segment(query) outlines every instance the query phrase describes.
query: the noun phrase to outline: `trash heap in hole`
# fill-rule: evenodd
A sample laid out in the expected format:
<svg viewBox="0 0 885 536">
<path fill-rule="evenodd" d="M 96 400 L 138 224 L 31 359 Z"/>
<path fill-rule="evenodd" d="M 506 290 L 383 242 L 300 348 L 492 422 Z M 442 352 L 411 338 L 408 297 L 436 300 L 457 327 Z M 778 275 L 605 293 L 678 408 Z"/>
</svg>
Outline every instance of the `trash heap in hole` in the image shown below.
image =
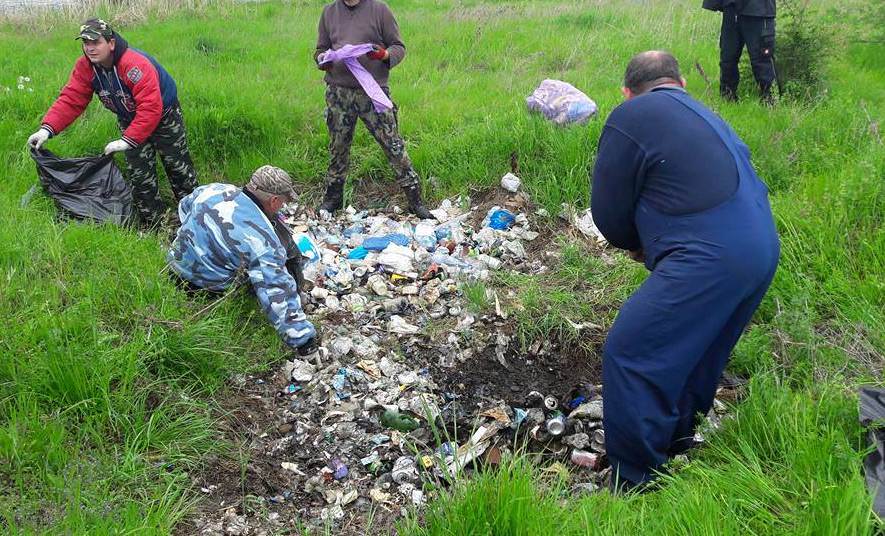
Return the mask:
<svg viewBox="0 0 885 536">
<path fill-rule="evenodd" d="M 395 212 L 357 211 L 350 207 L 333 219 L 317 219 L 309 212 L 294 210 L 284 219 L 304 256 L 305 307 L 322 328 L 324 353 L 318 363 L 297 359 L 286 362 L 271 383 L 276 394 L 271 403 L 277 433 L 262 435 L 253 445 L 253 457 L 272 460 L 287 483 L 263 499 L 275 520 L 284 519 L 286 509 L 296 509 L 298 518 L 321 525 L 345 523 L 351 517 L 401 516 L 410 508 L 422 506 L 435 491 L 479 464 L 497 464 L 516 447 L 543 454 L 559 469 L 571 468 L 575 492 L 593 491 L 607 483 L 601 388 L 593 385 L 563 386 L 564 397 L 533 391 L 516 393 L 508 400 L 485 397 L 481 404 L 466 404 L 446 386 L 449 375 L 470 360 L 489 359 L 504 363 L 514 327 L 491 290 L 486 290 L 491 313 L 473 313 L 460 283 L 487 279 L 495 270 L 516 269 L 533 272 L 543 269 L 537 261 L 527 262 L 526 250 L 537 237 L 525 215 L 494 206 L 478 215 L 466 199 L 445 200 L 433 213 L 438 221 L 419 221 Z M 261 522 L 230 508 L 221 524 L 233 526 Z M 536 341 L 527 352 L 541 362 L 556 349 L 547 341 Z M 577 219 L 572 211 L 565 219 Z"/>
</svg>

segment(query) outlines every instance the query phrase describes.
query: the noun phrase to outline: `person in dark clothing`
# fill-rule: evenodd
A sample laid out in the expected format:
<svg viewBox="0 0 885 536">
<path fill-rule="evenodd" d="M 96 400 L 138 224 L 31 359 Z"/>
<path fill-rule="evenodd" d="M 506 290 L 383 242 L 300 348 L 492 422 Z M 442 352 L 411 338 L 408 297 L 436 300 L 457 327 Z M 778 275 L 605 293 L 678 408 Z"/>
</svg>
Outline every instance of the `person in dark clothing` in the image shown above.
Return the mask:
<svg viewBox="0 0 885 536">
<path fill-rule="evenodd" d="M 622 307 L 608 335 L 603 351 L 604 423 L 607 451 L 618 481 L 629 487 L 647 482 L 668 459 L 692 446 L 697 415 L 709 412 L 719 379 L 734 347 L 773 279 L 779 256 L 779 241 L 768 200 L 767 188 L 754 172 L 748 148 L 721 118 L 688 95 L 675 58 L 666 52 L 652 51 L 634 56 L 626 71 L 623 91 L 627 100 L 611 113 L 602 132 L 593 174 L 591 205 L 594 222 L 613 246 L 626 250 L 652 273 Z"/>
<path fill-rule="evenodd" d="M 776 0 L 703 0 L 703 9 L 723 12 L 720 36 L 720 93 L 726 100 L 736 100 L 740 75 L 738 66 L 742 51 L 745 45 L 749 53 L 752 70 L 764 102 L 771 102 L 771 90 L 776 78 L 775 62 L 774 64 Z"/>
<path fill-rule="evenodd" d="M 82 40 L 83 55 L 77 60 L 68 82 L 44 117 L 40 129 L 29 137 L 28 144 L 37 149 L 51 137 L 60 133 L 81 115 L 96 94 L 105 107 L 116 114 L 122 134 L 120 139 L 109 142 L 104 149 L 105 154 L 124 152 L 133 189 L 133 196 L 143 226 L 150 227 L 157 225 L 166 209 L 159 193 L 156 162 L 158 152 L 177 201 L 190 194 L 198 185 L 197 176 L 188 147 L 184 122 L 175 82 L 166 70 L 151 56 L 132 47 L 102 19 L 89 19 L 82 24 L 77 38 Z"/>
<path fill-rule="evenodd" d="M 357 60 L 389 98 L 388 81 L 390 70 L 403 60 L 406 52 L 395 18 L 387 5 L 379 0 L 335 0 L 324 8 L 318 26 L 318 37 L 314 58 L 319 69 L 326 71 L 324 78 L 327 85 L 325 117 L 330 136 L 330 163 L 326 177 L 326 192 L 319 210 L 332 213 L 342 207 L 344 186 L 349 165 L 350 151 L 357 120 L 361 119 L 383 150 L 409 203 L 409 210 L 423 219 L 434 218 L 421 200 L 419 178 L 406 151 L 404 140 L 398 132 L 397 107 L 380 112 L 373 107 L 372 101 L 348 67 L 342 62 L 324 63 L 319 60 L 328 50 L 337 50 L 346 45 L 370 44 L 374 46 L 372 51 Z"/>
</svg>

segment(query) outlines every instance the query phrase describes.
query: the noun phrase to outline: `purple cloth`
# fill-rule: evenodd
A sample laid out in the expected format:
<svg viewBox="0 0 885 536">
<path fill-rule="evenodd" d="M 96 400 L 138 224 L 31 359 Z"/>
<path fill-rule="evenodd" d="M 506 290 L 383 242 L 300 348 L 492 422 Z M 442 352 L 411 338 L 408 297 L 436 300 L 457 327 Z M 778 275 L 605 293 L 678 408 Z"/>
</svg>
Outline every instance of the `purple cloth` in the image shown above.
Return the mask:
<svg viewBox="0 0 885 536">
<path fill-rule="evenodd" d="M 381 113 L 393 108 L 393 103 L 370 73 L 360 64 L 357 58 L 362 57 L 373 50 L 373 45 L 369 44 L 351 45 L 347 44 L 336 50 L 329 50 L 318 57 L 320 65 L 332 62 L 344 61 L 344 63 L 373 102 L 376 112 Z"/>
</svg>

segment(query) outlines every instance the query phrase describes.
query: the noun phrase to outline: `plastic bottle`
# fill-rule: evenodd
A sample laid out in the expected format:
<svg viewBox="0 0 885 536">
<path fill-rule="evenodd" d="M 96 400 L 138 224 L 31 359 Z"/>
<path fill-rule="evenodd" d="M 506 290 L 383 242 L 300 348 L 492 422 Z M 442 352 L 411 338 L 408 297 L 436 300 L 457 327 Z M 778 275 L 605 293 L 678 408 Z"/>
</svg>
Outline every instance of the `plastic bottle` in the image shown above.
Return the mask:
<svg viewBox="0 0 885 536">
<path fill-rule="evenodd" d="M 432 251 L 436 248 L 437 239 L 434 227 L 432 224 L 421 222 L 416 225 L 414 232 L 415 240 L 420 247 L 422 247 L 428 251 Z"/>
<path fill-rule="evenodd" d="M 438 250 L 431 256 L 431 262 L 441 265 L 458 268 L 462 270 L 472 270 L 473 266 L 465 261 Z"/>
<path fill-rule="evenodd" d="M 350 238 L 356 235 L 363 233 L 365 226 L 363 223 L 354 223 L 348 227 L 343 230 L 342 235 L 346 238 Z"/>
<path fill-rule="evenodd" d="M 436 237 L 438 241 L 442 240 L 446 240 L 452 237 L 452 230 L 451 225 L 447 224 L 441 224 L 436 228 L 434 232 Z"/>
<path fill-rule="evenodd" d="M 402 415 L 397 412 L 387 410 L 382 415 L 380 421 L 382 425 L 403 432 L 410 432 L 418 428 L 418 422 L 414 419 L 408 416 Z"/>
</svg>

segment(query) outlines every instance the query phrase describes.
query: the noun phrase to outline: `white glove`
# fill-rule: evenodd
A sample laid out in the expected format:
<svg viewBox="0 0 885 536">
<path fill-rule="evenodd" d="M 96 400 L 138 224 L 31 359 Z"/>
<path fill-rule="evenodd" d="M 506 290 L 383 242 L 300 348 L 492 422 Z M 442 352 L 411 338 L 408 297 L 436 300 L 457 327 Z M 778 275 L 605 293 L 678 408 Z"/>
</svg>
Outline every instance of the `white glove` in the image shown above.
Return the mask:
<svg viewBox="0 0 885 536">
<path fill-rule="evenodd" d="M 35 149 L 40 149 L 44 143 L 48 140 L 50 136 L 50 132 L 45 128 L 41 128 L 34 133 L 28 138 L 27 143 L 30 146 Z"/>
<path fill-rule="evenodd" d="M 106 146 L 104 150 L 105 155 L 128 150 L 132 148 L 130 144 L 122 139 L 118 139 L 110 142 Z"/>
</svg>

